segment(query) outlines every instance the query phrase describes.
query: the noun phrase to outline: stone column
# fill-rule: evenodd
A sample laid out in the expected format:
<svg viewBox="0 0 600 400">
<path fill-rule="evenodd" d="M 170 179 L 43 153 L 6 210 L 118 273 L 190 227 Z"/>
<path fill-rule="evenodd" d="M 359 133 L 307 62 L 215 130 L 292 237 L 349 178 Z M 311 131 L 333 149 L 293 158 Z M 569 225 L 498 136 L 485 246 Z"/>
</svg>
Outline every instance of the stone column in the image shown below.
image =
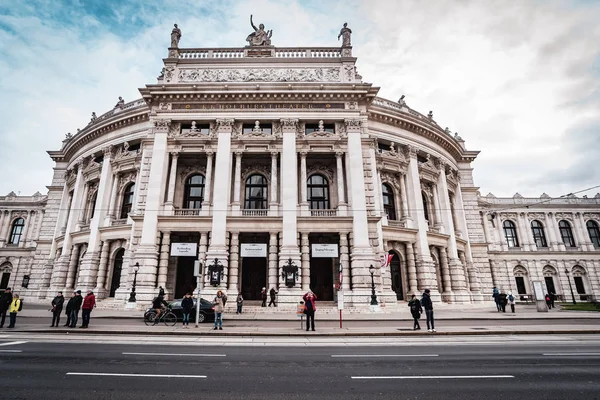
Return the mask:
<svg viewBox="0 0 600 400">
<path fill-rule="evenodd" d="M 223 272 L 224 279 L 221 280 L 221 284 L 217 289 L 225 290 L 226 286 L 228 274 L 227 217 L 229 207 L 231 176 L 231 137 L 234 120 L 229 118 L 222 118 L 217 120 L 218 141 L 216 159 L 213 196 L 213 212 L 211 236 L 211 242 L 207 252 L 207 256 L 208 260 L 218 259 L 224 267 Z"/>
<path fill-rule="evenodd" d="M 552 213 L 544 213 L 545 221 L 545 232 L 547 236 L 547 240 L 549 241 L 549 245 L 550 249 L 558 252 L 559 246 L 555 229 L 554 225 L 552 222 Z"/>
<path fill-rule="evenodd" d="M 562 240 L 562 236 L 560 234 L 559 224 L 555 217 L 556 213 L 548 213 L 550 226 L 553 227 L 548 229 L 555 235 L 558 251 L 566 251 L 566 246 Z"/>
<path fill-rule="evenodd" d="M 593 247 L 588 235 L 585 223 L 583 219 L 582 213 L 578 212 L 574 213 L 573 224 L 573 230 L 575 231 L 575 235 L 577 242 L 578 247 L 583 251 L 593 251 Z"/>
<path fill-rule="evenodd" d="M 434 210 L 435 220 L 434 226 L 438 229 L 440 233 L 447 233 L 446 230 L 447 225 L 445 226 L 441 216 L 440 206 L 438 185 L 432 185 L 432 193 Z M 443 174 L 445 179 L 445 175 L 446 174 L 440 173 L 440 180 Z"/>
<path fill-rule="evenodd" d="M 154 126 L 153 130 L 154 136 L 151 159 L 141 238 L 135 253 L 136 260 L 140 265 L 137 282 L 137 301 L 151 301 L 155 293 L 158 270 L 158 254 L 160 250 L 157 245 L 158 217 L 164 197 L 167 174 L 168 157 L 167 146 L 167 136 L 171 123 L 171 119 L 154 119 L 152 122 Z"/>
<path fill-rule="evenodd" d="M 118 184 L 120 176 L 119 172 L 113 172 L 112 177 L 112 186 L 110 194 L 110 200 L 108 213 L 106 215 L 105 222 L 104 226 L 110 226 L 112 218 L 117 218 L 116 202 L 118 193 Z"/>
<path fill-rule="evenodd" d="M 282 220 L 282 224 L 283 228 L 281 238 L 279 260 L 285 260 L 291 258 L 298 265 L 300 261 L 300 252 L 298 247 L 297 224 L 297 214 L 295 211 L 298 207 L 298 179 L 297 162 L 296 139 L 296 132 L 298 123 L 298 119 L 282 119 L 281 123 L 283 135 L 283 142 L 281 158 L 281 176 L 285 178 L 282 179 L 281 202 L 281 207 L 283 211 Z"/>
<path fill-rule="evenodd" d="M 418 294 L 419 289 L 424 289 L 423 287 L 419 288 L 418 285 L 417 274 L 415 260 L 415 252 L 413 248 L 414 244 L 410 242 L 405 243 L 406 247 L 407 268 L 409 289 L 409 294 Z"/>
<path fill-rule="evenodd" d="M 241 209 L 241 203 L 240 199 L 241 193 L 241 173 L 242 155 L 242 151 L 235 151 L 236 160 L 235 167 L 234 188 L 232 208 L 233 210 L 238 211 Z"/>
<path fill-rule="evenodd" d="M 210 207 L 212 196 L 212 184 L 213 162 L 213 157 L 214 153 L 211 151 L 206 152 L 207 161 L 206 166 L 205 189 L 204 200 L 203 198 L 202 209 L 206 209 Z"/>
<path fill-rule="evenodd" d="M 442 272 L 442 278 L 444 289 L 442 295 L 448 299 L 446 300 L 453 301 L 452 285 L 450 272 L 449 267 L 448 259 L 448 255 L 445 247 L 440 247 L 440 264 Z"/>
<path fill-rule="evenodd" d="M 100 248 L 100 257 L 98 273 L 94 290 L 94 292 L 99 299 L 103 299 L 106 295 L 106 291 L 105 287 L 107 270 L 109 261 L 109 250 L 111 242 L 107 241 L 102 241 Z"/>
<path fill-rule="evenodd" d="M 172 212 L 173 212 L 174 208 L 174 200 L 175 188 L 177 176 L 177 168 L 179 152 L 171 152 L 171 163 L 169 179 L 169 183 L 167 197 L 166 208 Z M 163 288 L 166 286 L 162 286 Z"/>
<path fill-rule="evenodd" d="M 505 237 L 503 227 L 503 222 L 500 216 L 500 214 L 496 214 L 495 221 L 496 226 L 499 238 L 499 242 L 502 250 L 504 251 L 508 251 L 508 244 Z"/>
<path fill-rule="evenodd" d="M 4 241 L 5 243 L 5 238 L 4 234 L 6 218 L 5 217 L 6 212 L 4 210 L 0 210 L 0 247 L 3 247 Z"/>
<path fill-rule="evenodd" d="M 84 224 L 86 215 L 87 207 L 87 199 L 89 191 L 89 184 L 85 181 L 83 188 L 83 193 L 80 204 L 74 204 L 73 206 L 76 211 L 77 209 L 78 218 L 77 223 L 77 227 L 78 227 L 83 224 Z"/>
<path fill-rule="evenodd" d="M 531 230 L 527 228 L 527 221 L 525 213 L 517 213 L 517 228 L 521 242 L 520 244 L 524 251 L 531 251 L 531 241 L 529 237 Z"/>
<path fill-rule="evenodd" d="M 271 198 L 270 204 L 271 212 L 275 212 L 277 210 L 278 200 L 278 170 L 277 166 L 278 158 L 278 152 L 272 150 L 271 155 L 271 190 L 270 188 L 271 193 L 270 200 Z"/>
<path fill-rule="evenodd" d="M 300 151 L 301 162 L 300 185 L 300 203 L 302 215 L 308 215 L 308 211 L 307 186 L 307 166 L 306 162 L 307 152 L 305 151 Z"/>
<path fill-rule="evenodd" d="M 65 292 L 72 292 L 74 288 L 74 281 L 76 274 L 76 270 L 78 262 L 79 255 L 80 245 L 73 245 L 72 248 L 69 260 L 67 275 L 66 287 Z"/>
<path fill-rule="evenodd" d="M 305 292 L 310 289 L 310 259 L 309 238 L 308 233 L 303 232 L 301 235 L 301 276 L 302 290 Z"/>
<path fill-rule="evenodd" d="M 158 273 L 158 286 L 163 287 L 166 291 L 166 285 L 168 272 L 168 268 L 170 259 L 170 232 L 166 231 L 168 232 L 163 232 L 162 245 L 160 251 L 160 257 Z"/>
<path fill-rule="evenodd" d="M 342 266 L 342 290 L 347 291 L 351 289 L 350 284 L 350 265 L 349 260 L 350 256 L 349 251 L 348 232 L 342 231 L 339 238 L 340 240 L 340 262 Z"/>
<path fill-rule="evenodd" d="M 417 159 L 417 149 L 412 146 L 407 146 L 405 152 L 406 157 L 409 161 L 406 183 L 407 187 L 407 193 L 411 206 L 414 210 L 413 216 L 414 226 L 418 231 L 415 244 L 416 252 L 416 261 L 417 279 L 421 290 L 427 287 L 431 289 L 431 295 L 434 300 L 439 301 L 440 297 L 437 287 L 437 283 L 435 267 L 430 253 L 427 235 L 428 226 L 422 204 L 420 180 Z"/>
<path fill-rule="evenodd" d="M 401 210 L 402 212 L 401 221 L 404 222 L 406 227 L 409 227 L 410 223 L 412 220 L 410 216 L 408 202 L 406 185 L 405 178 L 404 174 L 400 173 L 399 175 L 401 190 L 400 196 L 401 200 Z"/>
<path fill-rule="evenodd" d="M 347 211 L 347 204 L 345 194 L 344 175 L 343 160 L 344 152 L 336 152 L 336 168 L 337 184 L 338 206 L 338 215 L 345 216 Z"/>
<path fill-rule="evenodd" d="M 231 294 L 235 293 L 237 294 L 239 290 L 238 276 L 239 274 L 239 232 L 231 232 L 230 254 L 229 269 L 229 274 L 228 289 Z"/>
<path fill-rule="evenodd" d="M 277 232 L 271 232 L 270 235 L 269 246 L 268 269 L 268 289 L 275 287 L 277 291 L 278 284 L 278 280 L 279 273 L 278 268 L 277 249 L 278 251 L 277 240 Z M 286 260 L 282 260 L 282 264 L 283 262 Z"/>
</svg>

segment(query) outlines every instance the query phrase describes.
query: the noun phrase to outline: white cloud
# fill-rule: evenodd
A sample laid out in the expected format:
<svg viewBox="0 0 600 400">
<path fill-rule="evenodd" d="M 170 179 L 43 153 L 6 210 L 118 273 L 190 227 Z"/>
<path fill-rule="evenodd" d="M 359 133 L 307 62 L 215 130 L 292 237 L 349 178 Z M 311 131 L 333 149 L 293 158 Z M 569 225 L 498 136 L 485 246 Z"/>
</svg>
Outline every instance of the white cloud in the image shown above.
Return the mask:
<svg viewBox="0 0 600 400">
<path fill-rule="evenodd" d="M 28 195 L 50 183 L 52 163 L 44 151 L 58 149 L 65 134 L 86 125 L 93 110 L 100 114 L 110 109 L 120 94 L 128 101 L 141 97 L 136 89 L 154 81 L 166 52 L 172 23 L 177 22 L 183 30 L 181 47 L 241 47 L 250 30 L 248 16 L 254 13 L 254 21 L 274 30 L 273 43 L 277 46 L 338 46 L 337 33 L 345 20 L 353 30 L 354 51 L 362 78 L 381 88 L 380 95 L 393 100 L 406 93 L 408 104 L 423 113 L 433 110 L 437 123 L 461 134 L 470 149 L 483 150 L 474 165 L 476 182 L 484 193 L 538 195 L 545 191 L 555 196 L 600 183 L 600 172 L 586 171 L 585 159 L 600 153 L 590 153 L 589 146 L 597 143 L 598 136 L 588 139 L 580 133 L 600 131 L 599 49 L 600 29 L 593 17 L 600 14 L 599 4 L 555 2 L 455 1 L 354 1 L 322 2 L 260 0 L 255 2 L 165 2 L 163 7 L 143 2 L 114 6 L 113 26 L 106 23 L 107 16 L 85 14 L 85 9 L 69 8 L 67 24 L 55 19 L 57 14 L 37 7 L 22 8 L 18 14 L 0 16 L 0 81 L 3 103 L 0 113 L 0 160 L 4 175 L 0 183 L 0 196 L 14 190 Z M 576 143 L 587 143 L 582 149 Z"/>
</svg>

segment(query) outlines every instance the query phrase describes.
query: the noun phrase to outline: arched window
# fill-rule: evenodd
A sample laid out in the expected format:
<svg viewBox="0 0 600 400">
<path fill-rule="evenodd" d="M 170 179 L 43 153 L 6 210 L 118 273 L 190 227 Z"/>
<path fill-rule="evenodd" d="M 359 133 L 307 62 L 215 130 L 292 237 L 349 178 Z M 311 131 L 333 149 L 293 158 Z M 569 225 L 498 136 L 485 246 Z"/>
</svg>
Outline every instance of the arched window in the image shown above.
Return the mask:
<svg viewBox="0 0 600 400">
<path fill-rule="evenodd" d="M 559 223 L 559 229 L 562 240 L 566 247 L 575 247 L 575 243 L 574 238 L 570 224 L 566 221 L 562 219 Z"/>
<path fill-rule="evenodd" d="M 267 181 L 265 177 L 259 174 L 255 174 L 250 176 L 246 179 L 245 194 L 245 209 L 255 209 L 262 210 L 267 208 Z"/>
<path fill-rule="evenodd" d="M 544 227 L 543 226 L 539 221 L 535 220 L 531 222 L 531 227 L 535 243 L 538 248 L 543 247 L 547 247 L 547 243 L 544 231 Z"/>
<path fill-rule="evenodd" d="M 515 223 L 509 220 L 507 220 L 503 222 L 503 227 L 506 240 L 509 247 L 519 247 L 519 243 Z"/>
<path fill-rule="evenodd" d="M 389 221 L 390 220 L 396 220 L 396 213 L 395 208 L 394 193 L 391 187 L 387 184 L 383 184 L 382 187 L 383 203 L 384 211 Z"/>
<path fill-rule="evenodd" d="M 190 176 L 186 181 L 185 186 L 184 203 L 182 208 L 189 209 L 200 209 L 204 198 L 205 182 L 205 177 L 200 174 Z"/>
<path fill-rule="evenodd" d="M 598 225 L 595 221 L 591 220 L 589 220 L 586 224 L 589 236 L 591 241 L 596 248 L 600 248 L 600 230 Z"/>
<path fill-rule="evenodd" d="M 429 216 L 429 205 L 427 197 L 425 193 L 423 191 L 422 194 L 422 200 L 425 218 L 426 221 L 428 221 L 428 224 L 431 225 L 431 222 Z"/>
<path fill-rule="evenodd" d="M 17 218 L 13 223 L 9 240 L 9 242 L 7 243 L 17 245 L 20 243 L 25 224 L 25 220 L 22 218 Z"/>
<path fill-rule="evenodd" d="M 135 190 L 135 183 L 131 183 L 127 185 L 124 191 L 120 216 L 121 219 L 126 219 L 131 211 L 132 209 L 133 201 Z"/>
<path fill-rule="evenodd" d="M 329 185 L 327 180 L 324 176 L 317 174 L 310 176 L 307 183 L 308 198 L 310 209 L 330 209 L 329 196 Z"/>
</svg>

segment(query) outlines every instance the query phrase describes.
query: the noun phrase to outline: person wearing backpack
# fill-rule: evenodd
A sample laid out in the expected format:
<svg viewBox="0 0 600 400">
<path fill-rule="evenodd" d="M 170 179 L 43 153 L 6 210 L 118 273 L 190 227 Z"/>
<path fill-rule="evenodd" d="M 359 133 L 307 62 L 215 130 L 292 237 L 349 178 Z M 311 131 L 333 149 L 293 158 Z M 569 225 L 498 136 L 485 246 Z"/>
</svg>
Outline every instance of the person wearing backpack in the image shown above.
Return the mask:
<svg viewBox="0 0 600 400">
<path fill-rule="evenodd" d="M 20 299 L 19 300 L 19 295 L 15 293 L 13 296 L 13 299 L 10 305 L 9 310 L 9 317 L 10 323 L 8 327 L 9 328 L 14 328 L 15 326 L 16 321 L 17 313 L 22 310 L 22 303 Z"/>
<path fill-rule="evenodd" d="M 413 330 L 420 330 L 419 320 L 423 310 L 420 302 L 418 298 L 413 294 L 408 304 L 411 313 L 413 317 L 414 323 Z"/>
<path fill-rule="evenodd" d="M 515 313 L 515 298 L 512 292 L 508 292 L 508 302 L 511 308 L 512 313 Z"/>
</svg>

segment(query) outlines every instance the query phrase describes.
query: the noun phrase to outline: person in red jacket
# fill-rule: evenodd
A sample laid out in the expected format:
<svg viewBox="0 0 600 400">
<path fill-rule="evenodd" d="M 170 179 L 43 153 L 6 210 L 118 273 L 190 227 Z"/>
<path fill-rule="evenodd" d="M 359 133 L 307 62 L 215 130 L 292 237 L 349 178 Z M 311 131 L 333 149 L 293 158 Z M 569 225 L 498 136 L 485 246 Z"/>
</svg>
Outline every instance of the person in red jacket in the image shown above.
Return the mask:
<svg viewBox="0 0 600 400">
<path fill-rule="evenodd" d="M 315 331 L 314 317 L 316 309 L 316 304 L 317 296 L 313 292 L 309 290 L 303 297 L 305 304 L 305 313 L 307 317 L 306 324 L 306 331 L 309 331 L 309 328 L 312 328 L 312 331 Z"/>
<path fill-rule="evenodd" d="M 82 309 L 82 324 L 79 328 L 88 328 L 90 319 L 90 315 L 92 311 L 95 306 L 95 296 L 91 290 L 88 290 L 83 302 Z"/>
</svg>

